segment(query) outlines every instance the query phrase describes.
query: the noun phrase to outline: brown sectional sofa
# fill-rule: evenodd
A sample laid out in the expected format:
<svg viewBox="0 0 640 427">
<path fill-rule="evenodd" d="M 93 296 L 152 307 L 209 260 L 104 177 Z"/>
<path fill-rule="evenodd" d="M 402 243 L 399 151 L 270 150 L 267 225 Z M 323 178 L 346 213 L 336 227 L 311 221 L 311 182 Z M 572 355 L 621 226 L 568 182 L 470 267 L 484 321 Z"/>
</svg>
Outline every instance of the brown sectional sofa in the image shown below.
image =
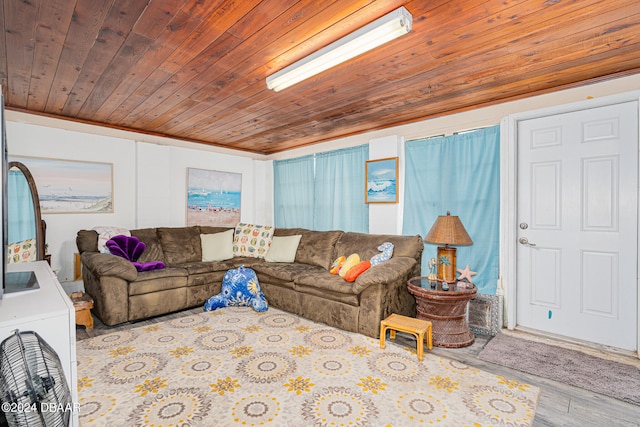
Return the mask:
<svg viewBox="0 0 640 427">
<path fill-rule="evenodd" d="M 420 275 L 423 244 L 421 236 L 378 235 L 338 231 L 317 231 L 295 228 L 276 228 L 274 236 L 302 235 L 293 263 L 266 262 L 263 258 L 238 257 L 218 262 L 203 262 L 200 235 L 223 232 L 230 229 L 221 227 L 196 226 L 192 227 L 132 229 L 131 233 L 148 246 L 138 262 L 162 261 L 167 265 L 164 269 L 138 272 L 129 261 L 112 255 L 98 252 L 96 230 L 82 230 L 78 232 L 76 241 L 81 257 L 85 291 L 94 298 L 94 314 L 108 326 L 147 318 L 201 305 L 210 297 L 220 292 L 222 279 L 227 270 L 243 265 L 256 271 L 260 285 L 269 305 L 328 325 L 378 338 L 380 321 L 392 313 L 415 316 L 415 299 L 407 291 L 406 283 L 409 278 Z M 328 271 L 332 262 L 339 256 L 358 253 L 364 261 L 379 253 L 376 247 L 387 241 L 394 243 L 394 253 L 391 259 L 366 271 L 351 283 Z"/>
</svg>

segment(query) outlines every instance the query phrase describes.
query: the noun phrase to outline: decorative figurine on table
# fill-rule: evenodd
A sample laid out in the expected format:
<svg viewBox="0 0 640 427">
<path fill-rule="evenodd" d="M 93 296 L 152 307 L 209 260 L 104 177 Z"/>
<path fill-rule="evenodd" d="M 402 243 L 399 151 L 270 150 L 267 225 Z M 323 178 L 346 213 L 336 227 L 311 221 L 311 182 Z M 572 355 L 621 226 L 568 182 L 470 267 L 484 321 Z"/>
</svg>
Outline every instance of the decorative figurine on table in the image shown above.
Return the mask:
<svg viewBox="0 0 640 427">
<path fill-rule="evenodd" d="M 456 269 L 460 274 L 457 280 L 457 287 L 462 289 L 471 288 L 473 284 L 472 281 L 472 276 L 476 275 L 478 272 L 471 271 L 468 263 L 464 269 Z"/>
<path fill-rule="evenodd" d="M 437 284 L 437 275 L 436 270 L 437 266 L 437 262 L 435 258 L 431 258 L 428 263 L 429 271 L 428 280 L 431 288 L 434 290 Z"/>
</svg>

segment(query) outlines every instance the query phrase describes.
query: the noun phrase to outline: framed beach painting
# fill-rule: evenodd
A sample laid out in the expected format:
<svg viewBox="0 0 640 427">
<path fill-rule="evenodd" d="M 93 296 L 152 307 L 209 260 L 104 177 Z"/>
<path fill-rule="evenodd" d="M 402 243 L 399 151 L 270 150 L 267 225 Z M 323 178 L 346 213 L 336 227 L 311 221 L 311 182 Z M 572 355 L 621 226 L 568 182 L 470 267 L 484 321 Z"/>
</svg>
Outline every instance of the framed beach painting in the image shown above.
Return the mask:
<svg viewBox="0 0 640 427">
<path fill-rule="evenodd" d="M 365 203 L 398 203 L 398 189 L 397 185 L 398 179 L 398 157 L 386 158 L 366 161 Z"/>
<path fill-rule="evenodd" d="M 223 226 L 234 226 L 240 222 L 241 194 L 242 174 L 228 172 L 214 171 L 192 168 L 188 168 L 187 193 L 186 220 L 187 226 L 198 225 Z"/>
<path fill-rule="evenodd" d="M 41 210 L 43 214 L 73 213 L 114 213 L 113 186 L 113 163 L 108 163 L 16 156 L 9 156 L 10 161 L 17 161 L 25 164 L 33 176 L 37 187 Z"/>
</svg>

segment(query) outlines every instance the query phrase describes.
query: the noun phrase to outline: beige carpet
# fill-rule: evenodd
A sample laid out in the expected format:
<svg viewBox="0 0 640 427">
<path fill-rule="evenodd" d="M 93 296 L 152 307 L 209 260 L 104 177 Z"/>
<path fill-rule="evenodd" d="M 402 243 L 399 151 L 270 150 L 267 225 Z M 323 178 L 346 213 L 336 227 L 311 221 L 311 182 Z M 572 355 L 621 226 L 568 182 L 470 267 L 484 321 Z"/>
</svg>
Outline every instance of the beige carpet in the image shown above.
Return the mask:
<svg viewBox="0 0 640 427">
<path fill-rule="evenodd" d="M 538 388 L 479 370 L 426 352 L 424 362 L 418 362 L 414 349 L 407 349 L 389 341 L 386 349 L 380 350 L 378 340 L 328 327 L 272 308 L 262 314 L 245 307 L 220 309 L 121 332 L 116 332 L 77 342 L 80 415 L 81 426 L 228 426 L 392 426 L 425 425 L 458 426 L 528 426 L 532 424 L 540 392 Z"/>
</svg>

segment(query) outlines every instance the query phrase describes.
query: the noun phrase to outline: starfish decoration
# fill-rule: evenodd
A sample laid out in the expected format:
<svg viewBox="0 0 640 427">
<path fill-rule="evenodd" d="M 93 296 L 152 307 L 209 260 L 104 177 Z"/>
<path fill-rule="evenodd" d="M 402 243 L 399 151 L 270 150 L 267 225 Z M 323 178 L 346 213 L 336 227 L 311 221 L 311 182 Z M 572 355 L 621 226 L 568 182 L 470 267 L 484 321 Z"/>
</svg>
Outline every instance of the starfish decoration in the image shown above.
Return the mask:
<svg viewBox="0 0 640 427">
<path fill-rule="evenodd" d="M 471 271 L 469 266 L 468 263 L 464 269 L 457 269 L 457 270 L 460 274 L 460 275 L 457 280 L 461 280 L 465 279 L 470 283 L 472 283 L 472 276 L 476 275 L 477 273 L 478 272 Z"/>
</svg>

